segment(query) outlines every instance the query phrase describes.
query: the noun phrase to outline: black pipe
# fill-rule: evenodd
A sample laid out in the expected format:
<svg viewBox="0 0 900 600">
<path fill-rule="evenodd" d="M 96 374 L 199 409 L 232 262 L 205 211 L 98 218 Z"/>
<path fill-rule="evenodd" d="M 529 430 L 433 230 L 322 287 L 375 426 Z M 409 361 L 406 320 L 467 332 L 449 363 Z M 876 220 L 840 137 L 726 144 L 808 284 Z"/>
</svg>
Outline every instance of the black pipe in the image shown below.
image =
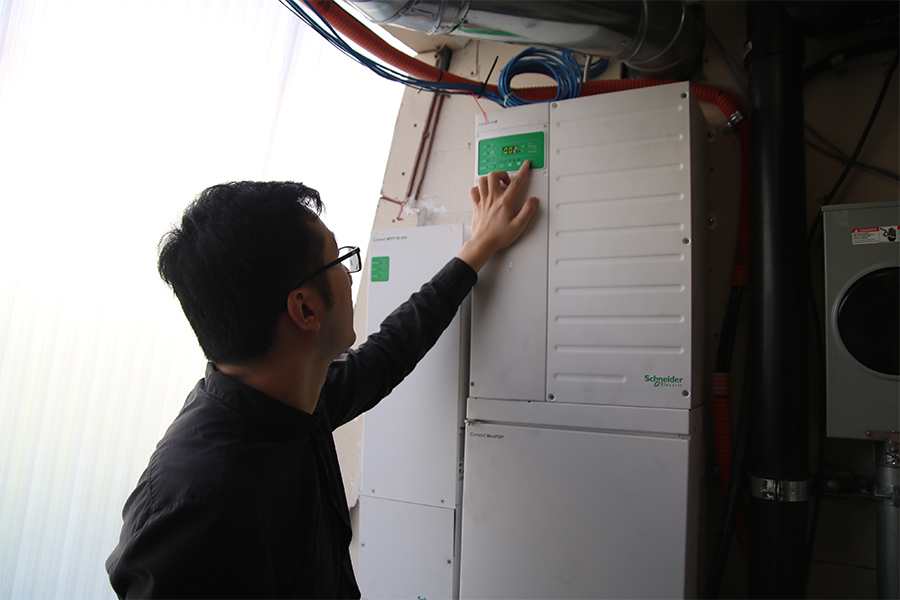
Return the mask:
<svg viewBox="0 0 900 600">
<path fill-rule="evenodd" d="M 748 46 L 745 61 L 749 76 L 751 111 L 751 200 L 752 214 L 751 307 L 752 335 L 750 345 L 751 361 L 754 366 L 752 418 L 747 467 L 751 478 L 751 497 L 749 505 L 750 541 L 748 595 L 753 598 L 800 598 L 806 595 L 806 555 L 808 498 L 794 495 L 783 501 L 766 494 L 753 494 L 756 485 L 767 481 L 792 491 L 804 486 L 809 478 L 808 453 L 808 392 L 806 284 L 809 268 L 805 244 L 806 221 L 802 75 L 805 39 L 801 31 L 794 25 L 781 2 L 747 1 Z"/>
</svg>

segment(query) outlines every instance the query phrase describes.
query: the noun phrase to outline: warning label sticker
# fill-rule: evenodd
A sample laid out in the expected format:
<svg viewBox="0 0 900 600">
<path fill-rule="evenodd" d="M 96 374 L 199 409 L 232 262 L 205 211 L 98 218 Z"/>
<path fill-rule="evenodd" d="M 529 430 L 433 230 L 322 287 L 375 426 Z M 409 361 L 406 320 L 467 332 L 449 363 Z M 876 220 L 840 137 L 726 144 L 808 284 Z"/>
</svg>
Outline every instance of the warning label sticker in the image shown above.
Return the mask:
<svg viewBox="0 0 900 600">
<path fill-rule="evenodd" d="M 852 230 L 852 245 L 859 245 L 885 243 L 895 243 L 899 240 L 897 236 L 898 228 L 897 224 L 890 226 L 859 228 Z"/>
</svg>

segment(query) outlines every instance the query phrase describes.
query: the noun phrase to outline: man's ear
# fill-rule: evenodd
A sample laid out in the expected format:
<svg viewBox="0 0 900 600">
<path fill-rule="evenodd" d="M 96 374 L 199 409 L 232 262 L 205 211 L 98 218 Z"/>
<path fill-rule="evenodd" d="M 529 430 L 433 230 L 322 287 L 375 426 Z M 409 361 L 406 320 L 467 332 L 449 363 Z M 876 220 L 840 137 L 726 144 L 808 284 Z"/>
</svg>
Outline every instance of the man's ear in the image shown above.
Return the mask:
<svg viewBox="0 0 900 600">
<path fill-rule="evenodd" d="M 304 331 L 317 331 L 321 326 L 315 300 L 317 297 L 314 291 L 305 287 L 301 287 L 290 292 L 287 301 L 287 311 L 291 319 L 297 327 Z"/>
</svg>

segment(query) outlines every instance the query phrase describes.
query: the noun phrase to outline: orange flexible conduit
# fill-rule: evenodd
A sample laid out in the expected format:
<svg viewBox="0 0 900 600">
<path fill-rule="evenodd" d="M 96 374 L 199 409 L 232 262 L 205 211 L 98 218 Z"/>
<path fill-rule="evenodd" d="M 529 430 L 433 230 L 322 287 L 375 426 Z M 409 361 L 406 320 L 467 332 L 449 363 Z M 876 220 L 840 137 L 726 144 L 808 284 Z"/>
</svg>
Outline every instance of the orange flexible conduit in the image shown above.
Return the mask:
<svg viewBox="0 0 900 600">
<path fill-rule="evenodd" d="M 327 0 L 306 0 L 335 30 L 376 58 L 416 78 L 430 81 L 481 85 L 481 82 L 464 78 L 424 63 L 397 50 L 377 36 L 334 2 Z M 723 493 L 727 494 L 731 474 L 733 455 L 731 372 L 716 372 L 713 377 L 712 402 L 714 443 Z M 735 127 L 741 138 L 742 165 L 741 178 L 741 200 L 737 243 L 732 278 L 732 287 L 747 287 L 749 279 L 750 239 L 749 127 L 747 119 L 737 120 Z M 738 104 L 730 94 L 717 87 L 691 82 L 692 90 L 699 101 L 715 105 L 731 120 L 742 114 Z M 670 80 L 630 79 L 589 81 L 583 84 L 581 95 L 586 96 L 665 84 L 675 82 Z M 556 97 L 556 87 L 550 86 L 517 89 L 516 94 L 527 101 L 547 101 Z M 748 531 L 745 509 L 740 505 L 735 531 L 744 555 L 748 555 Z M 490 83 L 485 89 L 496 93 L 498 88 Z"/>
</svg>

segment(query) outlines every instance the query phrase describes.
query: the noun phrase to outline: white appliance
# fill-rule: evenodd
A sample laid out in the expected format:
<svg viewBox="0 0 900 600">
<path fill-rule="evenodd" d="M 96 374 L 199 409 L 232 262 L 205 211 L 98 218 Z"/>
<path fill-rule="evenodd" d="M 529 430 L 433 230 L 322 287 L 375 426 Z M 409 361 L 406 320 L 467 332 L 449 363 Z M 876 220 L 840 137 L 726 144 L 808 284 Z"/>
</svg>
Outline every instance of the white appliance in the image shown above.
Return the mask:
<svg viewBox="0 0 900 600">
<path fill-rule="evenodd" d="M 469 331 L 469 308 L 467 300 L 443 335 L 416 368 L 388 397 L 366 414 L 364 423 L 361 495 L 359 501 L 358 551 L 357 579 L 364 598 L 457 598 L 462 461 L 462 433 L 468 382 L 467 360 Z M 367 313 L 367 335 L 377 331 L 382 320 L 425 283 L 458 252 L 469 235 L 465 224 L 381 230 L 373 232 L 369 249 L 370 262 Z"/>
<path fill-rule="evenodd" d="M 827 206 L 822 209 L 825 252 L 827 435 L 834 437 L 865 439 L 884 439 L 886 433 L 900 431 L 900 359 L 898 355 L 900 312 L 900 240 L 897 235 L 900 224 L 900 203 L 888 202 Z"/>
<path fill-rule="evenodd" d="M 496 111 L 477 122 L 478 175 L 497 169 L 515 170 L 525 158 L 533 164 L 526 196 L 538 196 L 542 207 L 519 242 L 497 256 L 483 269 L 472 298 L 472 345 L 467 415 L 460 586 L 460 598 L 603 598 L 696 596 L 704 382 L 704 242 L 708 214 L 705 191 L 706 124 L 687 82 Z"/>
</svg>

